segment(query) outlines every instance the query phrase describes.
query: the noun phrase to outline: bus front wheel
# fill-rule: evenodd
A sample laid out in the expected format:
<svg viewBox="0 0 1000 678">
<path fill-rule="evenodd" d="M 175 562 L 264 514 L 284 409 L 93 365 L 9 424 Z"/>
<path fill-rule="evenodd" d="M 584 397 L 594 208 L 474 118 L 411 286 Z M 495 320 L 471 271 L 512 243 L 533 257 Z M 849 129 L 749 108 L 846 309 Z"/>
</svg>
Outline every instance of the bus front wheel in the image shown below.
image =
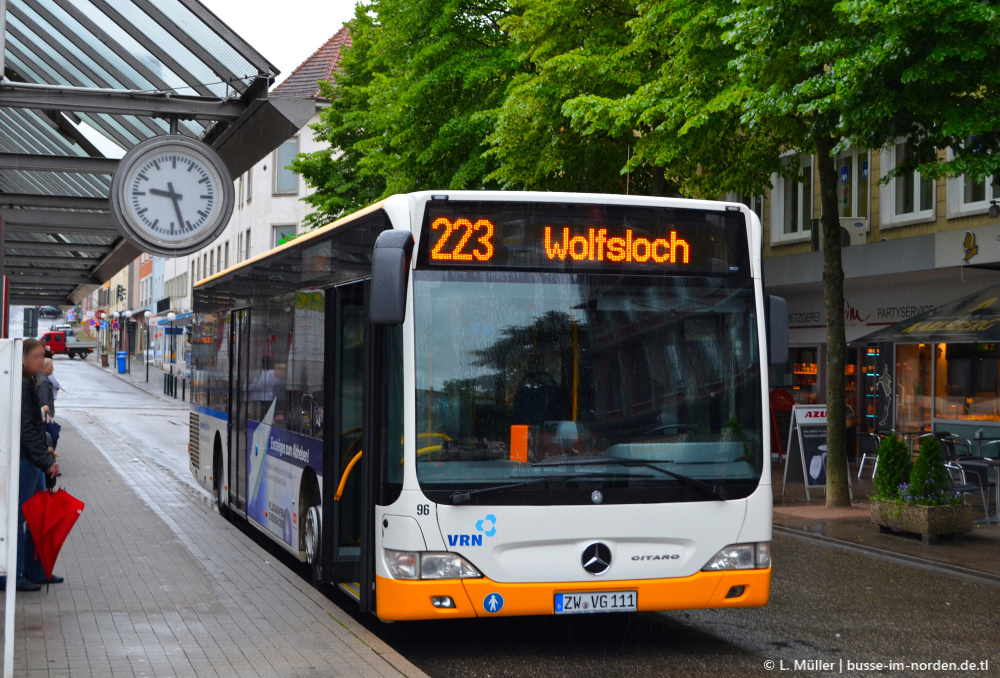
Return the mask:
<svg viewBox="0 0 1000 678">
<path fill-rule="evenodd" d="M 314 586 L 318 586 L 322 584 L 321 548 L 322 536 L 322 524 L 321 505 L 315 505 L 310 507 L 306 515 L 305 526 L 305 543 L 306 559 L 310 566 Z"/>
</svg>

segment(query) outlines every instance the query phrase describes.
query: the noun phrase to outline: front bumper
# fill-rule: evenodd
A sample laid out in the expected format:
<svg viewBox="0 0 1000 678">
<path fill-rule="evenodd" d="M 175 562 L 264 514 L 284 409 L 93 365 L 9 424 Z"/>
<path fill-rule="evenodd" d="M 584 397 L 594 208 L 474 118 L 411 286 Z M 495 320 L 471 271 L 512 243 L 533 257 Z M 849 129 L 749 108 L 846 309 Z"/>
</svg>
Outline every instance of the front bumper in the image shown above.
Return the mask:
<svg viewBox="0 0 1000 678">
<path fill-rule="evenodd" d="M 771 568 L 715 572 L 699 572 L 687 577 L 663 579 L 557 583 L 499 583 L 486 578 L 458 580 L 398 580 L 376 576 L 377 615 L 381 620 L 394 621 L 502 616 L 553 615 L 555 593 L 565 592 L 638 591 L 638 611 L 764 606 L 769 600 Z M 485 601 L 494 594 L 500 594 L 504 601 L 502 609 L 493 614 L 486 610 Z M 455 602 L 455 608 L 435 608 L 430 600 L 436 596 L 450 596 Z M 732 587 L 744 586 L 743 594 L 730 598 L 725 597 Z"/>
</svg>

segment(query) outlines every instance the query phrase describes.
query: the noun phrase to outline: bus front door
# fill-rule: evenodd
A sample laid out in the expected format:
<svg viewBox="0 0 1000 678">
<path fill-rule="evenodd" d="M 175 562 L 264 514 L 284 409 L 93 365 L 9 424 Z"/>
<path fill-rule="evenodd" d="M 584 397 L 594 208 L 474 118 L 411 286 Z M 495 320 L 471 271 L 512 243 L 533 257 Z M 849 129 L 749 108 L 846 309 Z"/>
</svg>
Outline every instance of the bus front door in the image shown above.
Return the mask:
<svg viewBox="0 0 1000 678">
<path fill-rule="evenodd" d="M 247 409 L 248 405 L 247 392 L 247 384 L 249 360 L 249 348 L 250 308 L 231 311 L 228 324 L 229 328 L 230 386 L 228 401 L 228 423 L 229 459 L 228 470 L 229 508 L 245 518 L 247 507 Z"/>
<path fill-rule="evenodd" d="M 362 445 L 362 431 L 364 404 L 365 289 L 366 282 L 354 282 L 337 287 L 327 296 L 326 359 L 326 374 L 333 375 L 333 388 L 326 389 L 327 411 L 332 414 L 334 425 L 328 428 L 325 441 L 324 478 L 324 510 L 322 550 L 326 566 L 324 579 L 335 584 L 355 598 L 361 598 L 360 562 L 362 551 L 363 482 Z"/>
</svg>

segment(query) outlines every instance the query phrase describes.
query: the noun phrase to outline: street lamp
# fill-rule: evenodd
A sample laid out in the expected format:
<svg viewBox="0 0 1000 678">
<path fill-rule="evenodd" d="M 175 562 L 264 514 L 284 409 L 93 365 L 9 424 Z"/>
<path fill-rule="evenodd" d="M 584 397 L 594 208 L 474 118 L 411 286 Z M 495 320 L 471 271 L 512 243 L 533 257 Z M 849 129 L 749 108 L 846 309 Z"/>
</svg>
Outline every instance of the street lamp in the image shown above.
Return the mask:
<svg viewBox="0 0 1000 678">
<path fill-rule="evenodd" d="M 125 349 L 128 353 L 127 371 L 130 375 L 131 351 L 131 319 L 133 315 L 132 310 L 126 310 L 124 314 L 125 316 L 125 328 L 127 333 L 125 339 Z"/>
<path fill-rule="evenodd" d="M 170 373 L 173 374 L 173 366 L 175 359 L 175 339 L 173 322 L 176 318 L 176 314 L 172 311 L 167 313 L 167 318 L 170 324 L 170 339 L 171 361 Z"/>
<path fill-rule="evenodd" d="M 151 311 L 148 310 L 144 312 L 143 316 L 145 320 L 145 326 L 144 359 L 146 370 L 146 381 L 148 384 L 149 378 L 149 323 L 150 319 L 152 315 Z"/>
</svg>

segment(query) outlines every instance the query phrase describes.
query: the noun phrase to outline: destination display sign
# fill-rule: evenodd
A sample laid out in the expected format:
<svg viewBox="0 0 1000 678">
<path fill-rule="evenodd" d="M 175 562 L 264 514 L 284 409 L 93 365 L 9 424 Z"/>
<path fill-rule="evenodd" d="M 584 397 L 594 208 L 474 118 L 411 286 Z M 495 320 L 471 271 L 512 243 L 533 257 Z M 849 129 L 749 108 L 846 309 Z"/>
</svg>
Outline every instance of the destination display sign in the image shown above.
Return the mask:
<svg viewBox="0 0 1000 678">
<path fill-rule="evenodd" d="M 428 202 L 417 263 L 422 266 L 504 269 L 554 269 L 564 271 L 597 270 L 607 272 L 665 272 L 690 275 L 749 275 L 749 258 L 746 218 L 738 211 L 620 205 L 442 200 Z"/>
</svg>

